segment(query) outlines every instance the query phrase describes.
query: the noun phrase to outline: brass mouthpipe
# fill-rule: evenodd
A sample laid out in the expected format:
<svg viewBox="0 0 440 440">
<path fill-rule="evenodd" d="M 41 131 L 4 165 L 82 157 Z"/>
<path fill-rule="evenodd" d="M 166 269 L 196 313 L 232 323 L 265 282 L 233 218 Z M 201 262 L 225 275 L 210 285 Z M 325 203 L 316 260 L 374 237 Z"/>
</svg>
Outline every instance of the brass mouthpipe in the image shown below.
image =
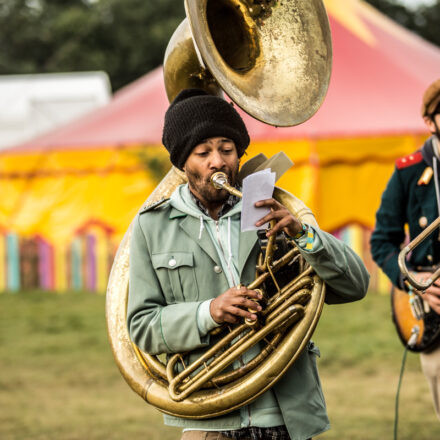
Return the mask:
<svg viewBox="0 0 440 440">
<path fill-rule="evenodd" d="M 228 183 L 228 179 L 227 175 L 223 172 L 217 172 L 210 176 L 210 180 L 214 187 L 218 189 L 224 189 L 230 193 L 242 199 L 242 192 L 233 187 Z M 270 272 L 272 271 L 271 266 L 274 249 L 275 236 L 273 234 L 269 239 L 267 245 L 263 267 Z M 279 291 L 279 288 L 277 282 L 272 273 L 270 273 L 273 279 L 274 283 L 277 287 Z M 270 223 L 270 227 L 273 228 L 276 222 L 272 220 Z"/>
<path fill-rule="evenodd" d="M 437 269 L 429 278 L 424 281 L 419 281 L 414 278 L 410 273 L 406 265 L 406 258 L 407 254 L 415 248 L 427 237 L 436 229 L 440 226 L 440 216 L 431 223 L 428 227 L 401 250 L 398 256 L 398 263 L 400 270 L 405 278 L 415 289 L 423 292 L 431 286 L 440 276 L 440 268 Z"/>
<path fill-rule="evenodd" d="M 216 189 L 224 189 L 230 193 L 240 198 L 242 198 L 242 193 L 238 190 L 229 184 L 228 181 L 227 175 L 223 172 L 215 172 L 210 178 L 211 182 Z"/>
</svg>

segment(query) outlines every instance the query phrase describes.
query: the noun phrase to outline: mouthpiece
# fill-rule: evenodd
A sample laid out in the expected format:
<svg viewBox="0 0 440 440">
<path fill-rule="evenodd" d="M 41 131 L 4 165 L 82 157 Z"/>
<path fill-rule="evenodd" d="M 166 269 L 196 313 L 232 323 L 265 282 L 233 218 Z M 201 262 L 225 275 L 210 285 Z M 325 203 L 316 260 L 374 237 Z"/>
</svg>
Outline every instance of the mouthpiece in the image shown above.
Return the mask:
<svg viewBox="0 0 440 440">
<path fill-rule="evenodd" d="M 222 172 L 217 172 L 212 175 L 210 179 L 213 185 L 216 189 L 222 189 L 228 184 L 228 180 L 226 174 Z"/>
<path fill-rule="evenodd" d="M 227 175 L 223 172 L 215 172 L 210 178 L 210 180 L 213 185 L 216 189 L 223 189 L 236 196 L 240 198 L 242 198 L 242 194 L 240 191 L 233 187 L 228 183 L 228 179 Z"/>
</svg>

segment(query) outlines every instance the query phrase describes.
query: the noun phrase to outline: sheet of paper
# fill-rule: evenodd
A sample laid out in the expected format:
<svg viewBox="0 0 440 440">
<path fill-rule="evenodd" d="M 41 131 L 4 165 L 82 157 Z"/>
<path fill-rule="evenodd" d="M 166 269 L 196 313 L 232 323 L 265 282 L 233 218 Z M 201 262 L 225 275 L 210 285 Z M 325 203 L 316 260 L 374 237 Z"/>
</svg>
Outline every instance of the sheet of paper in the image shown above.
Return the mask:
<svg viewBox="0 0 440 440">
<path fill-rule="evenodd" d="M 269 169 L 267 169 L 251 174 L 243 179 L 242 194 L 242 205 L 241 230 L 244 231 L 264 229 L 268 227 L 267 223 L 259 227 L 255 227 L 255 223 L 271 211 L 269 210 L 271 209 L 263 207 L 259 208 L 255 207 L 255 202 L 262 200 L 267 199 L 272 197 L 275 183 L 275 176 L 276 174 Z"/>
</svg>

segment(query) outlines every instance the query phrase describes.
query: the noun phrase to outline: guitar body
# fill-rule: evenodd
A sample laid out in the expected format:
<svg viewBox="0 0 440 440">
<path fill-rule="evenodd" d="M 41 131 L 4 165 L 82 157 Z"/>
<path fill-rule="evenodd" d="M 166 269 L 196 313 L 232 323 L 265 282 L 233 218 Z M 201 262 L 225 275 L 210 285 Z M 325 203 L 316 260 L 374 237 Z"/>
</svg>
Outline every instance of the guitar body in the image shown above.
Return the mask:
<svg viewBox="0 0 440 440">
<path fill-rule="evenodd" d="M 428 304 L 424 301 L 420 295 L 415 294 L 412 296 L 406 292 L 393 287 L 391 295 L 392 317 L 398 334 L 404 346 L 407 346 L 410 351 L 417 352 L 429 351 L 434 348 L 440 341 L 440 316 L 430 309 Z M 414 336 L 415 330 L 418 330 Z M 410 346 L 407 342 L 411 342 Z"/>
</svg>

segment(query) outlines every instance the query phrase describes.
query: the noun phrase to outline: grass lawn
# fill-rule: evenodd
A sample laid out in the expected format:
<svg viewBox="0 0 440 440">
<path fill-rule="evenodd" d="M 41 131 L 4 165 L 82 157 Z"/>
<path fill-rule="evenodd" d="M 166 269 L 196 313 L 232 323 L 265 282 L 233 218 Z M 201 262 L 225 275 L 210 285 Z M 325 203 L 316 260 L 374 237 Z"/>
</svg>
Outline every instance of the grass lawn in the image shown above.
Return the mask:
<svg viewBox="0 0 440 440">
<path fill-rule="evenodd" d="M 41 292 L 21 292 L 17 294 L 0 294 L 0 440 L 45 439 L 97 439 L 165 440 L 178 439 L 180 430 L 164 427 L 160 413 L 148 405 L 127 386 L 114 363 L 107 339 L 104 311 L 105 296 L 83 293 L 54 294 Z M 393 439 L 394 402 L 403 350 L 391 322 L 388 297 L 370 294 L 360 303 L 325 307 L 314 338 L 322 353 L 319 366 L 332 426 L 330 431 L 318 437 L 319 440 L 348 439 Z M 435 417 L 426 383 L 420 368 L 418 356 L 409 352 L 400 398 L 399 440 L 429 440 L 440 439 L 440 423 Z"/>
</svg>

